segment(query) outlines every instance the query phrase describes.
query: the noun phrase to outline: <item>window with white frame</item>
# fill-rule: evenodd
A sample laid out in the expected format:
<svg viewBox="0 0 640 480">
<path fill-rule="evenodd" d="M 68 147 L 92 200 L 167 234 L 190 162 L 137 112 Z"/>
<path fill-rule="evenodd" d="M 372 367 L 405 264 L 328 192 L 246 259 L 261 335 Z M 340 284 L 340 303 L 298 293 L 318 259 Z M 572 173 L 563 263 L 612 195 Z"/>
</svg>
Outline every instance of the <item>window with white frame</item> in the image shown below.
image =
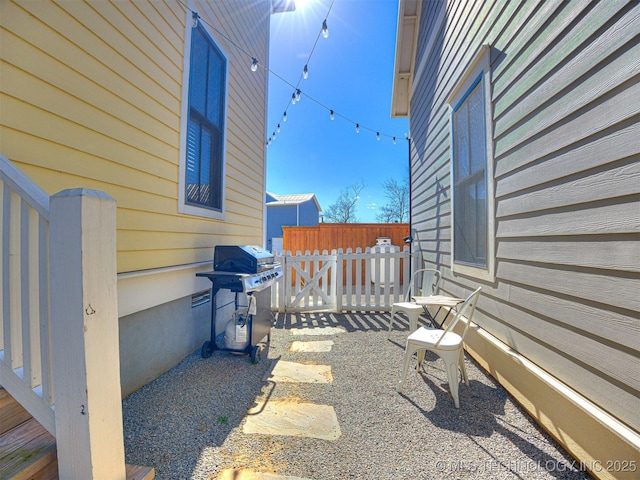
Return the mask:
<svg viewBox="0 0 640 480">
<path fill-rule="evenodd" d="M 200 21 L 196 26 L 189 26 L 187 41 L 188 50 L 185 56 L 185 71 L 183 91 L 185 105 L 183 112 L 180 182 L 180 203 L 179 208 L 181 212 L 221 219 L 224 212 L 224 156 L 227 74 L 227 60 L 225 55 L 212 39 Z"/>
<path fill-rule="evenodd" d="M 487 259 L 487 225 L 486 164 L 485 124 L 482 91 L 482 78 L 480 76 L 471 90 L 453 110 L 453 163 L 454 227 L 454 260 L 460 263 L 485 268 Z"/>
<path fill-rule="evenodd" d="M 469 68 L 458 82 L 449 101 L 451 106 L 452 170 L 452 267 L 454 271 L 484 278 L 490 280 L 494 278 L 494 253 L 493 177 L 492 132 L 489 59 L 490 49 L 484 46 L 479 51 Z"/>
</svg>

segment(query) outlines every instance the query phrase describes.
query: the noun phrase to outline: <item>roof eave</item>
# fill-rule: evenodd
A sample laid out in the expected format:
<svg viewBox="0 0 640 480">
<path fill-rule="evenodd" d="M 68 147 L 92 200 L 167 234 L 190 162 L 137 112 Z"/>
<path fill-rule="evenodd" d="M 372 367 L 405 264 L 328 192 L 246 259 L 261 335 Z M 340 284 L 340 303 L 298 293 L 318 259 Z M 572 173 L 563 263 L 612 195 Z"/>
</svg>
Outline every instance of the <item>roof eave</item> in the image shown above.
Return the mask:
<svg viewBox="0 0 640 480">
<path fill-rule="evenodd" d="M 399 0 L 394 71 L 391 112 L 391 117 L 409 117 L 412 85 L 415 66 L 415 61 L 421 6 L 421 2 L 417 0 Z"/>
</svg>

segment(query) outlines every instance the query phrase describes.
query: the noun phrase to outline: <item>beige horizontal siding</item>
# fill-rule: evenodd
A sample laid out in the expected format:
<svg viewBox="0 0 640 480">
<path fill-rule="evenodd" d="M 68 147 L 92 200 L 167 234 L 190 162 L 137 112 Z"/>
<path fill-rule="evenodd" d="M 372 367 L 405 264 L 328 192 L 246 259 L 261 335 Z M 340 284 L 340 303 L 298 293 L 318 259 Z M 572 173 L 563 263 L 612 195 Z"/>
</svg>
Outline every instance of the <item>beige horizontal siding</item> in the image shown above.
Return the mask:
<svg viewBox="0 0 640 480">
<path fill-rule="evenodd" d="M 461 296 L 480 284 L 483 288 L 476 319 L 483 328 L 639 432 L 640 386 L 637 374 L 640 369 L 640 279 L 640 161 L 638 100 L 640 96 L 639 3 L 626 1 L 594 2 L 577 0 L 572 2 L 449 2 L 443 26 L 434 24 L 440 7 L 437 2 L 423 4 L 418 51 L 429 53 L 422 75 L 416 76 L 411 104 L 412 168 L 412 223 L 428 261 L 445 272 L 444 291 Z M 451 275 L 451 240 L 450 113 L 446 101 L 457 80 L 465 72 L 474 53 L 483 44 L 491 44 L 496 210 L 496 283 L 489 283 L 466 276 Z"/>
<path fill-rule="evenodd" d="M 226 147 L 226 212 L 224 220 L 217 221 L 178 213 L 179 165 L 185 21 L 190 18 L 181 2 L 138 1 L 134 2 L 2 2 L 1 30 L 2 54 L 2 78 L 0 150 L 50 194 L 68 188 L 85 187 L 104 191 L 116 199 L 118 207 L 117 228 L 118 272 L 144 270 L 211 260 L 215 243 L 262 244 L 262 225 L 264 185 L 266 78 L 265 71 L 251 72 L 247 51 L 264 63 L 268 60 L 267 43 L 269 2 L 239 1 L 229 2 L 193 2 L 202 20 L 214 27 L 213 38 L 228 56 L 227 142 Z"/>
</svg>

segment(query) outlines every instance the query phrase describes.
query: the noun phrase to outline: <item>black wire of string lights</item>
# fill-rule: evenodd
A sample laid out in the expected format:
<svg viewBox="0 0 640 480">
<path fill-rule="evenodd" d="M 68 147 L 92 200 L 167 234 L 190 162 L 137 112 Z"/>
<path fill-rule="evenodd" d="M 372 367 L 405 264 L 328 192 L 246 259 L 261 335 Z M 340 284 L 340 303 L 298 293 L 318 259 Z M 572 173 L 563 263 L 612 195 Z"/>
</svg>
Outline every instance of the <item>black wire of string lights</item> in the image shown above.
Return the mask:
<svg viewBox="0 0 640 480">
<path fill-rule="evenodd" d="M 325 105 L 316 99 L 301 91 L 299 87 L 302 79 L 308 78 L 308 66 L 320 36 L 327 39 L 329 35 L 328 31 L 327 20 L 334 4 L 336 0 L 333 0 L 322 23 L 322 27 L 315 40 L 314 45 L 304 66 L 302 74 L 295 86 L 294 86 L 270 70 L 267 70 L 287 84 L 294 88 L 291 99 L 288 101 L 281 118 L 281 122 L 287 122 L 287 110 L 299 101 L 303 95 L 324 109 L 329 112 L 329 116 L 332 121 L 337 116 L 354 125 L 356 133 L 360 133 L 360 130 L 367 130 L 376 134 L 376 139 L 379 140 L 384 136 L 392 139 L 394 146 L 396 143 L 396 137 L 365 126 L 337 112 L 333 109 Z M 281 129 L 281 123 L 278 123 L 271 135 L 266 141 L 266 145 L 269 146 Z"/>
<path fill-rule="evenodd" d="M 397 136 L 387 134 L 361 124 L 325 105 L 316 99 L 305 93 L 299 88 L 302 81 L 308 78 L 309 73 L 308 68 L 309 63 L 321 36 L 326 39 L 329 35 L 327 20 L 335 1 L 333 0 L 322 23 L 321 28 L 316 38 L 312 49 L 303 68 L 302 72 L 295 86 L 290 82 L 258 61 L 258 59 L 228 37 L 213 25 L 203 19 L 196 11 L 192 10 L 184 3 L 180 0 L 177 0 L 183 7 L 192 14 L 192 28 L 197 27 L 198 22 L 201 21 L 207 25 L 230 44 L 246 56 L 251 59 L 250 70 L 256 72 L 260 66 L 268 73 L 273 75 L 287 85 L 293 88 L 292 98 L 287 103 L 280 121 L 271 135 L 265 142 L 268 147 L 282 128 L 280 124 L 287 121 L 287 112 L 290 107 L 301 100 L 303 95 L 324 109 L 329 112 L 330 120 L 334 120 L 336 116 L 354 125 L 356 133 L 360 133 L 361 130 L 366 130 L 376 134 L 376 139 L 380 140 L 383 136 L 392 139 L 394 145 L 396 144 Z M 404 138 L 408 138 L 406 133 Z"/>
<path fill-rule="evenodd" d="M 302 93 L 299 87 L 302 80 L 306 80 L 308 77 L 308 67 L 316 47 L 321 36 L 326 39 L 329 35 L 329 32 L 327 24 L 327 20 L 333 7 L 335 0 L 332 1 L 323 20 L 321 28 L 317 35 L 312 48 L 306 61 L 301 74 L 295 86 L 285 82 L 294 88 L 291 99 L 287 101 L 287 104 L 283 111 L 283 115 L 280 121 L 285 123 L 287 119 L 287 112 L 290 106 L 294 105 L 301 99 Z M 266 142 L 267 146 L 275 139 L 276 134 L 280 132 L 281 124 L 278 122 L 276 129 L 271 136 Z M 310 98 L 312 98 L 307 95 L 304 95 Z M 280 78 L 277 74 L 276 77 Z"/>
</svg>

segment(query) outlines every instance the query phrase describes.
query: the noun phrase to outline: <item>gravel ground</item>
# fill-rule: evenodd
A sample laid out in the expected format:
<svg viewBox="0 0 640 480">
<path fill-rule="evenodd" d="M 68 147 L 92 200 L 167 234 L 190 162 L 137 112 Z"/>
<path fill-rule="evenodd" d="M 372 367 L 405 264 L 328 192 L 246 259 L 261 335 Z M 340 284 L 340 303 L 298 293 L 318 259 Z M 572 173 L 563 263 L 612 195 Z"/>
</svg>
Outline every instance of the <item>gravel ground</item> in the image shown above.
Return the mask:
<svg viewBox="0 0 640 480">
<path fill-rule="evenodd" d="M 396 325 L 390 339 L 385 338 L 389 315 L 360 313 L 346 314 L 313 313 L 279 315 L 272 332 L 270 349 L 258 364 L 250 364 L 248 357 L 217 351 L 208 359 L 202 359 L 197 351 L 177 366 L 123 401 L 126 463 L 155 467 L 157 479 L 215 479 L 224 469 L 243 468 L 317 480 L 352 479 L 432 479 L 436 478 L 527 479 L 582 479 L 591 477 L 573 467 L 574 460 L 531 420 L 504 390 L 467 357 L 466 365 L 471 387 L 460 384 L 460 409 L 455 409 L 449 393 L 443 364 L 435 355 L 427 354 L 423 370 L 419 375 L 410 372 L 403 395 L 396 393 L 408 325 Z M 243 434 L 242 426 L 248 410 L 264 399 L 332 405 L 336 411 L 342 434 L 336 441 L 297 437 Z M 332 365 L 333 382 L 329 384 L 275 383 L 269 380 L 270 370 L 279 359 L 303 363 Z M 326 353 L 291 353 L 288 348 L 293 340 L 333 340 L 333 349 Z M 343 327 L 347 333 L 326 336 L 292 336 L 294 329 L 325 326 Z"/>
</svg>

